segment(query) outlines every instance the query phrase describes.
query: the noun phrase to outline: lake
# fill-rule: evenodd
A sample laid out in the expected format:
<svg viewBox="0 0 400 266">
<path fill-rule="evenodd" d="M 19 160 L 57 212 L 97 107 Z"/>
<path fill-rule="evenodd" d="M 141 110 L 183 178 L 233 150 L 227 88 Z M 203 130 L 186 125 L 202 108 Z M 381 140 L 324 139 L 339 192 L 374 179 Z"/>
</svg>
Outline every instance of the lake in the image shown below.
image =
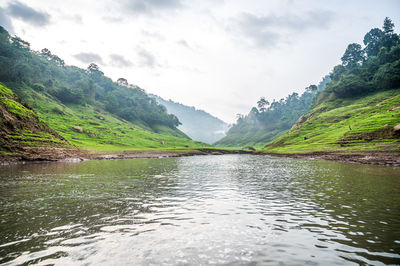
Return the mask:
<svg viewBox="0 0 400 266">
<path fill-rule="evenodd" d="M 400 168 L 248 155 L 220 155 L 173 158 L 89 161 L 74 163 L 49 163 L 0 166 L 0 264 L 7 265 L 29 264 L 82 265 L 208 265 L 212 264 L 247 265 L 301 265 L 400 264 Z"/>
</svg>

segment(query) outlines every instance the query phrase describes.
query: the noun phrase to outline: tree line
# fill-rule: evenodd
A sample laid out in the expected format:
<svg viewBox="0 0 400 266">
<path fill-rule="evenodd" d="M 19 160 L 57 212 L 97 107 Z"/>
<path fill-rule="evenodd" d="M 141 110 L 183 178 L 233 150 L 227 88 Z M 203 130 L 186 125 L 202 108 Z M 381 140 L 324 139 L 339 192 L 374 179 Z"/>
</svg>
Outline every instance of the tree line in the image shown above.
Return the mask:
<svg viewBox="0 0 400 266">
<path fill-rule="evenodd" d="M 330 75 L 332 81 L 327 85 L 327 89 L 322 93 L 320 100 L 328 97 L 330 93 L 334 93 L 335 97 L 346 98 L 355 97 L 369 93 L 383 90 L 396 89 L 400 87 L 400 36 L 394 32 L 394 23 L 386 16 L 382 29 L 374 28 L 365 34 L 363 41 L 364 47 L 357 43 L 349 44 L 344 54 L 341 59 L 342 63 L 334 67 Z"/>
<path fill-rule="evenodd" d="M 154 125 L 163 125 L 174 128 L 181 124 L 177 117 L 166 112 L 166 108 L 147 95 L 141 88 L 129 84 L 125 78 L 121 78 L 114 82 L 101 71 L 98 65 L 92 63 L 85 70 L 74 66 L 67 66 L 63 60 L 46 48 L 39 51 L 32 51 L 29 43 L 16 36 L 12 36 L 0 25 L 0 81 L 12 88 L 23 99 L 30 96 L 25 93 L 29 88 L 57 99 L 64 104 L 92 105 L 106 110 L 126 120 L 133 122 L 140 122 L 150 127 Z"/>
</svg>

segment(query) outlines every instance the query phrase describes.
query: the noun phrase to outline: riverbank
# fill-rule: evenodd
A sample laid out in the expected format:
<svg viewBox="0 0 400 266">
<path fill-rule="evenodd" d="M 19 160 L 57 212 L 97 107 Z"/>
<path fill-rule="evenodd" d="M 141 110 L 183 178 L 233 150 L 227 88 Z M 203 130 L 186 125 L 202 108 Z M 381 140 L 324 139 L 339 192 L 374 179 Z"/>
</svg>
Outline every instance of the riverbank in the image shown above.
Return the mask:
<svg viewBox="0 0 400 266">
<path fill-rule="evenodd" d="M 324 160 L 337 161 L 342 162 L 364 164 L 395 166 L 400 167 L 400 151 L 350 151 L 346 152 L 340 151 L 320 151 L 305 153 L 274 153 L 262 151 L 258 151 L 253 154 L 266 155 L 280 157 L 296 158 L 301 159 Z"/>
<path fill-rule="evenodd" d="M 121 159 L 144 158 L 159 158 L 178 157 L 200 155 L 211 155 L 234 154 L 239 154 L 250 153 L 252 152 L 241 150 L 233 150 L 208 148 L 190 149 L 184 149 L 148 150 L 135 150 L 119 152 L 89 150 L 65 148 L 35 147 L 24 147 L 16 154 L 4 154 L 0 155 L 0 164 L 6 164 L 30 162 L 50 162 L 61 161 L 68 162 L 88 160 L 100 160 Z"/>
</svg>

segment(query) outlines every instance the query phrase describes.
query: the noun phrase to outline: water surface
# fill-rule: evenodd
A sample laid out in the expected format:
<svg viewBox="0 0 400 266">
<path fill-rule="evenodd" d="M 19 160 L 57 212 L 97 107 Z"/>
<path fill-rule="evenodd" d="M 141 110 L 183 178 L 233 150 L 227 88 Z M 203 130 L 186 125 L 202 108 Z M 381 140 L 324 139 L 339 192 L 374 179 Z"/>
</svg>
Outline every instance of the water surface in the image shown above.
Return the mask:
<svg viewBox="0 0 400 266">
<path fill-rule="evenodd" d="M 0 264 L 11 265 L 36 263 L 40 265 L 149 265 L 153 264 L 190 265 L 207 264 L 258 265 L 297 265 L 400 264 L 400 168 L 246 155 L 224 155 L 220 156 L 200 156 L 177 158 L 98 161 L 87 161 L 79 163 L 59 163 L 0 166 Z"/>
</svg>

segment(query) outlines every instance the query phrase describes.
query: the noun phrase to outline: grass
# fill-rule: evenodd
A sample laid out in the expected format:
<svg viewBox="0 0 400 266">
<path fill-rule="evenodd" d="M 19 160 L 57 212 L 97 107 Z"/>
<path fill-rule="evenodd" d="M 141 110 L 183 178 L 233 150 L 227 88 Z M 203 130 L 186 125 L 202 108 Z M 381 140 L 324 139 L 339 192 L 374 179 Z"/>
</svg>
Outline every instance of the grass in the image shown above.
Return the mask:
<svg viewBox="0 0 400 266">
<path fill-rule="evenodd" d="M 0 82 L 0 104 L 4 106 L 4 107 L 8 109 L 8 111 L 20 117 L 29 118 L 27 117 L 33 116 L 36 114 L 31 110 L 27 108 L 17 101 L 15 96 L 10 89 L 9 89 L 2 84 Z"/>
<path fill-rule="evenodd" d="M 88 149 L 100 152 L 116 152 L 140 150 L 168 150 L 177 149 L 188 150 L 197 148 L 212 147 L 212 146 L 204 143 L 188 139 L 185 134 L 178 130 L 159 125 L 149 128 L 145 125 L 129 122 L 115 116 L 99 108 L 88 105 L 83 106 L 79 105 L 65 105 L 48 95 L 41 94 L 29 88 L 25 88 L 23 93 L 31 96 L 26 98 L 28 102 L 36 111 L 40 119 L 56 131 L 70 143 L 78 148 L 84 149 Z M 29 136 L 24 134 L 27 141 L 35 140 L 39 136 Z M 78 127 L 82 128 L 82 133 L 73 128 Z"/>
<path fill-rule="evenodd" d="M 324 102 L 313 109 L 306 115 L 307 121 L 303 122 L 300 126 L 295 126 L 285 134 L 265 146 L 264 151 L 278 153 L 302 153 L 318 151 L 356 151 L 365 150 L 369 151 L 378 150 L 400 150 L 400 140 L 399 136 L 394 134 L 393 127 L 400 124 L 400 109 L 393 111 L 387 111 L 391 108 L 400 106 L 400 89 L 395 90 L 386 91 L 354 99 L 338 99 Z"/>
</svg>

